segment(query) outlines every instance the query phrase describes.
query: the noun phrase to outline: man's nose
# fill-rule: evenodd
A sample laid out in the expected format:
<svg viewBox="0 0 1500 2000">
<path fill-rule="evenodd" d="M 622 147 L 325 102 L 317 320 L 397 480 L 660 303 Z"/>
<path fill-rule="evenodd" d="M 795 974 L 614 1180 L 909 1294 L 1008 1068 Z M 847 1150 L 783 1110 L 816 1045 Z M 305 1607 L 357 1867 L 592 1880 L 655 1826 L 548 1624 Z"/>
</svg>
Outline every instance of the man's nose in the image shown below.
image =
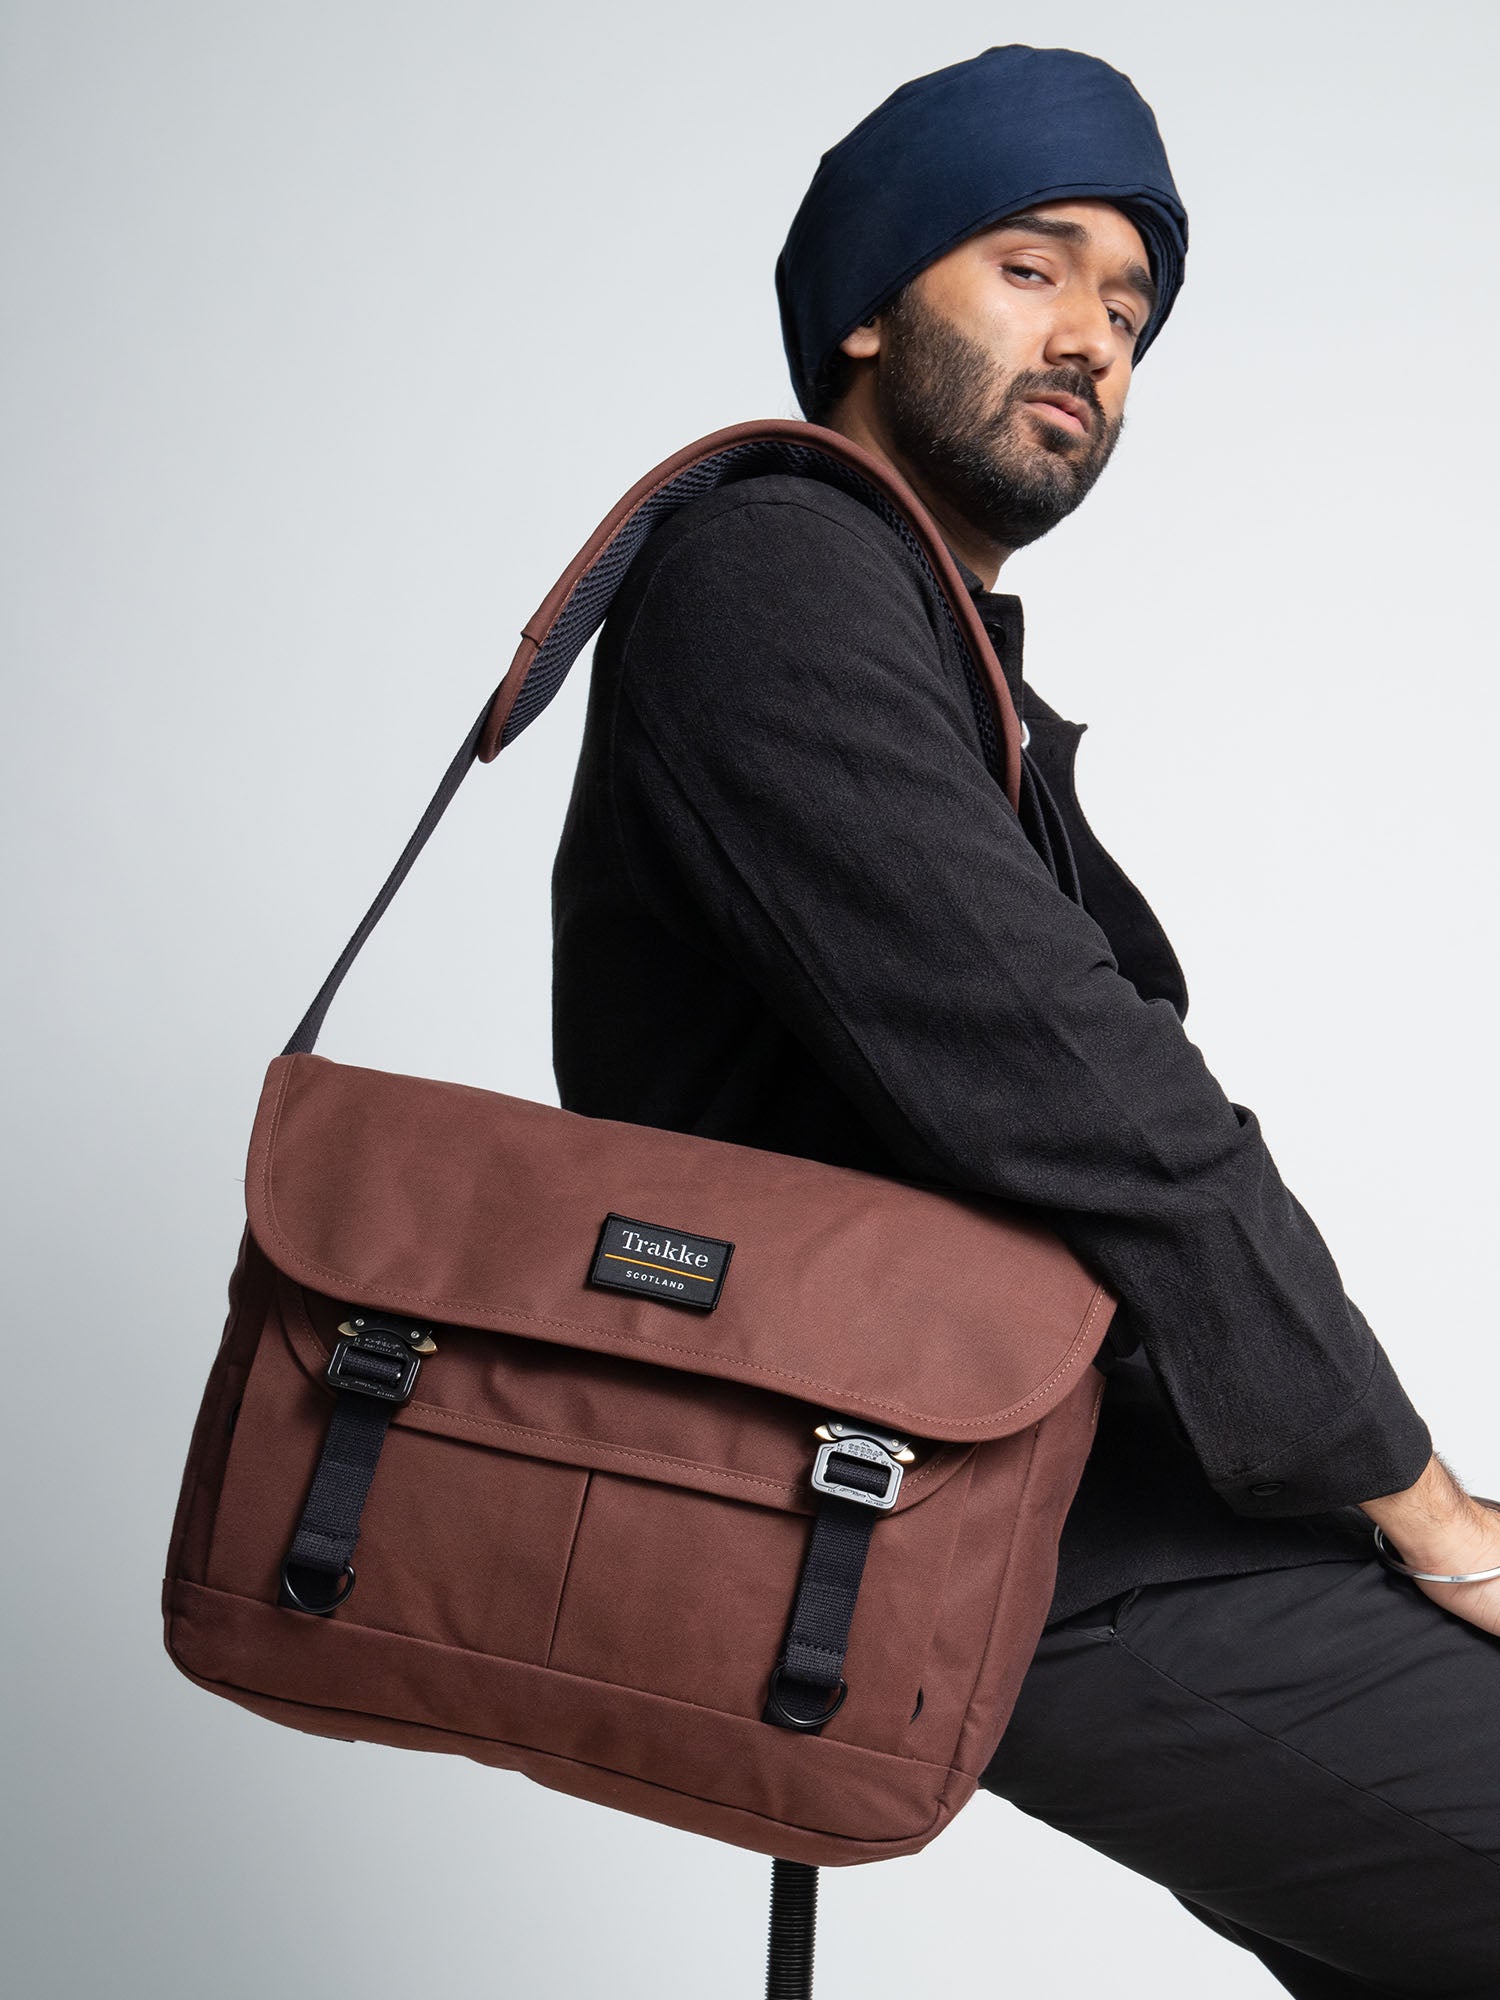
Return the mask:
<svg viewBox="0 0 1500 2000">
<path fill-rule="evenodd" d="M 1058 296 L 1057 311 L 1044 349 L 1049 366 L 1058 367 L 1072 365 L 1085 371 L 1097 387 L 1101 378 L 1119 359 L 1119 334 L 1110 321 L 1108 306 L 1096 297 L 1089 297 L 1082 287 L 1068 287 Z"/>
</svg>

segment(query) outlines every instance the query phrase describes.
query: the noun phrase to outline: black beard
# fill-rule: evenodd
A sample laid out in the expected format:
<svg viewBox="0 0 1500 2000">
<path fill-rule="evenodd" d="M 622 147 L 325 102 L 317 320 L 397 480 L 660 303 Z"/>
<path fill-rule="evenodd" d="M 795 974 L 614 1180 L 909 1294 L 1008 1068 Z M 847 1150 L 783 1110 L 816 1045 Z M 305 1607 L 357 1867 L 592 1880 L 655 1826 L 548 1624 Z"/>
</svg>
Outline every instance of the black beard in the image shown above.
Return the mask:
<svg viewBox="0 0 1500 2000">
<path fill-rule="evenodd" d="M 1068 369 L 1025 372 L 1003 383 L 986 351 L 930 309 L 909 286 L 883 309 L 885 340 L 877 365 L 874 393 L 885 432 L 905 465 L 966 522 L 1009 551 L 1038 540 L 1077 507 L 1108 464 L 1125 418 L 1109 425 L 1088 375 Z M 1082 434 L 1026 409 L 1026 400 L 1053 390 L 1077 396 L 1091 411 L 1091 430 Z"/>
</svg>

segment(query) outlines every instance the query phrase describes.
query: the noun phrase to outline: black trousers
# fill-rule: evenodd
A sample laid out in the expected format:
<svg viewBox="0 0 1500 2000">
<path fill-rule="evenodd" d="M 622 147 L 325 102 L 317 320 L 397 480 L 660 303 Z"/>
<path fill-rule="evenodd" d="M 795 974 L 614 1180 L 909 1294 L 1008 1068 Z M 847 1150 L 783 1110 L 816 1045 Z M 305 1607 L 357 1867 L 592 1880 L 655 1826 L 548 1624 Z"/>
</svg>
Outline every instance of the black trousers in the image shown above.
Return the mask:
<svg viewBox="0 0 1500 2000">
<path fill-rule="evenodd" d="M 1298 2000 L 1358 2000 L 1369 1995 L 1449 2000 L 1500 2000 L 1500 1638 L 1480 1632 L 1377 1563 L 1333 1560 L 1251 1574 L 1140 1586 L 1045 1631 L 1002 1742 L 980 1783 L 990 1792 L 1168 1888 L 1192 1915 L 1256 1956 Z"/>
</svg>

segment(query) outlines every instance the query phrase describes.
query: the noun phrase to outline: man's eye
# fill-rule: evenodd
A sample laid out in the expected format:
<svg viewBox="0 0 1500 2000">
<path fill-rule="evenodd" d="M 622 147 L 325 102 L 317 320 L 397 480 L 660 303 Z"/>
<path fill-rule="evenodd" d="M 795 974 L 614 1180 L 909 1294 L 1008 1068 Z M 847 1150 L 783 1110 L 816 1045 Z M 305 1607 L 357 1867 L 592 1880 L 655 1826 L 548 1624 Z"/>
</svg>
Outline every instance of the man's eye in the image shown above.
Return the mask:
<svg viewBox="0 0 1500 2000">
<path fill-rule="evenodd" d="M 1122 330 L 1134 341 L 1139 339 L 1139 330 L 1132 322 L 1128 315 L 1115 308 L 1108 308 L 1112 318 L 1118 322 Z M 1002 269 L 1008 274 L 1039 278 L 1046 281 L 1048 274 L 1034 267 L 1007 263 L 1002 265 Z"/>
</svg>

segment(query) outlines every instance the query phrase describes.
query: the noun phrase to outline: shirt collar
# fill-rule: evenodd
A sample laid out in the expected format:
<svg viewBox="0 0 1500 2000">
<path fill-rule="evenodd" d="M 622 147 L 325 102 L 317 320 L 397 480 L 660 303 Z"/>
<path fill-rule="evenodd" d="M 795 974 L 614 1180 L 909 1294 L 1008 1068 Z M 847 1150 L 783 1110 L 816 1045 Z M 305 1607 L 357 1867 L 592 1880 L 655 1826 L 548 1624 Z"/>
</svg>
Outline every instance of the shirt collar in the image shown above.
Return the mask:
<svg viewBox="0 0 1500 2000">
<path fill-rule="evenodd" d="M 1016 594 L 987 591 L 982 580 L 949 545 L 949 552 L 974 602 L 981 620 L 994 645 L 1018 716 L 1024 723 L 1026 718 L 1023 675 L 1024 625 L 1021 600 Z"/>
</svg>

